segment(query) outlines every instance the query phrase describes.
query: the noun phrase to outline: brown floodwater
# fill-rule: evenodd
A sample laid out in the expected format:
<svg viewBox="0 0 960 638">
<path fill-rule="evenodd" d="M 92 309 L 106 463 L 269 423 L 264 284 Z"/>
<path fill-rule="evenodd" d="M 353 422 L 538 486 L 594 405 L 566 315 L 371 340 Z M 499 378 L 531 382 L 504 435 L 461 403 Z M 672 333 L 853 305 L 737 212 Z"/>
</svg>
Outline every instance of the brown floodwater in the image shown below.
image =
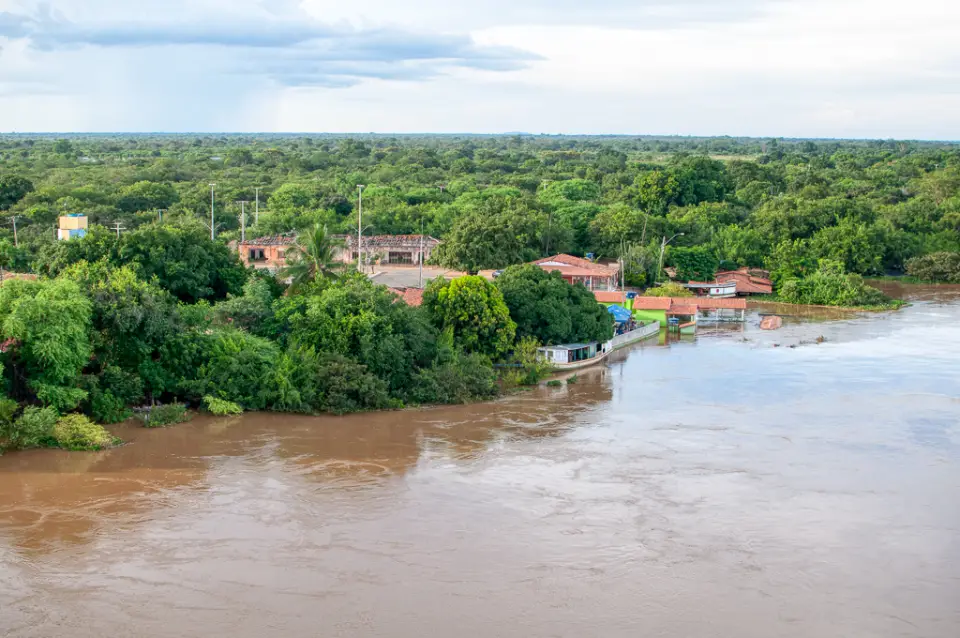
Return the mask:
<svg viewBox="0 0 960 638">
<path fill-rule="evenodd" d="M 482 637 L 890 637 L 957 638 L 960 628 L 960 289 L 911 287 L 902 292 L 916 303 L 897 313 L 846 313 L 842 317 L 784 311 L 784 329 L 762 333 L 756 309 L 745 326 L 703 326 L 697 339 L 636 347 L 560 389 L 542 388 L 490 404 L 327 418 L 256 414 L 232 419 L 201 419 L 163 431 L 116 427 L 128 445 L 95 455 L 36 450 L 0 456 L 0 636 L 70 638 L 112 636 L 258 638 L 264 636 Z"/>
</svg>

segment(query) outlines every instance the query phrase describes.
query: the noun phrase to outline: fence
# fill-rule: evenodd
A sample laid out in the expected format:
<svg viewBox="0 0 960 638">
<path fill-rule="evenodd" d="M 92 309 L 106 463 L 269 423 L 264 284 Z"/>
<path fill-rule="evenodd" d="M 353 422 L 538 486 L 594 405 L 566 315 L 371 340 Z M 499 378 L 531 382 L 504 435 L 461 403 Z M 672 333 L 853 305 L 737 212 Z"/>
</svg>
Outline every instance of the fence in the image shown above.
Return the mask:
<svg viewBox="0 0 960 638">
<path fill-rule="evenodd" d="M 660 331 L 660 322 L 653 322 L 629 332 L 617 336 L 607 344 L 606 350 L 609 351 L 620 349 L 638 341 L 657 335 Z"/>
</svg>

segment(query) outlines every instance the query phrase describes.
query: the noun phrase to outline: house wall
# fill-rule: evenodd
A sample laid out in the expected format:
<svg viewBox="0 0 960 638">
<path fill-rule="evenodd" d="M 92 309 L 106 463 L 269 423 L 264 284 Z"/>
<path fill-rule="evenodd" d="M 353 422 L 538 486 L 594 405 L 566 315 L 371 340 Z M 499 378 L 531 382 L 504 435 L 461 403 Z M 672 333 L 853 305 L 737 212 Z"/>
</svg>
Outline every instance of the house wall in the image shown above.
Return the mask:
<svg viewBox="0 0 960 638">
<path fill-rule="evenodd" d="M 280 270 L 286 267 L 286 252 L 292 248 L 290 245 L 276 245 L 264 246 L 244 245 L 239 247 L 239 255 L 241 260 L 245 265 L 254 267 L 258 269 L 268 269 L 272 271 Z M 252 260 L 250 257 L 250 250 L 263 250 L 264 256 L 264 260 Z"/>
<path fill-rule="evenodd" d="M 645 323 L 654 321 L 659 322 L 661 327 L 665 327 L 667 325 L 666 316 L 666 310 L 635 310 L 633 313 L 635 320 L 642 321 Z"/>
</svg>

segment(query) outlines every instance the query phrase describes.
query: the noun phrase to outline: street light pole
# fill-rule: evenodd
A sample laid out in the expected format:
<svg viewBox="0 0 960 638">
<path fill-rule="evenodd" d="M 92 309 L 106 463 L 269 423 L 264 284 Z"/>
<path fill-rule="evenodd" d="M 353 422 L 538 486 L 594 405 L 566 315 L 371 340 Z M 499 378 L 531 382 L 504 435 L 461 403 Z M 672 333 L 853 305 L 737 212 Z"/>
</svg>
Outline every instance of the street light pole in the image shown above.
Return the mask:
<svg viewBox="0 0 960 638">
<path fill-rule="evenodd" d="M 663 263 L 665 250 L 666 246 L 677 237 L 682 236 L 686 233 L 677 233 L 672 237 L 668 240 L 664 237 L 662 242 L 657 277 L 657 281 L 659 281 L 662 275 Z"/>
<path fill-rule="evenodd" d="M 215 198 L 214 191 L 216 184 L 212 183 L 210 184 L 211 192 L 211 220 L 210 224 L 211 234 L 211 241 L 215 240 L 215 220 L 214 216 L 215 204 Z"/>
<path fill-rule="evenodd" d="M 362 261 L 362 193 L 365 186 L 363 185 L 358 185 L 358 196 L 359 200 L 358 209 L 358 244 L 357 248 L 358 262 L 358 272 L 363 272 Z"/>
<path fill-rule="evenodd" d="M 255 226 L 259 221 L 259 194 L 262 187 L 255 187 L 256 200 L 255 209 Z"/>
<path fill-rule="evenodd" d="M 246 226 L 245 205 L 248 201 L 242 200 L 239 202 L 241 206 L 241 219 L 240 217 L 241 225 L 241 242 L 245 242 L 245 230 Z"/>
</svg>

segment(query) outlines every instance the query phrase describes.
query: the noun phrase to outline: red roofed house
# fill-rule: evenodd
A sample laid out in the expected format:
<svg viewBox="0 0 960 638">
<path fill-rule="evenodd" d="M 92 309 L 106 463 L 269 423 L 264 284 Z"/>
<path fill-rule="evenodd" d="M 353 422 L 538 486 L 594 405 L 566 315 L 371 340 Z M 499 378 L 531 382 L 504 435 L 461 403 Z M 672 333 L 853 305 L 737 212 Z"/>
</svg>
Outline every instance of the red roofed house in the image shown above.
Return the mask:
<svg viewBox="0 0 960 638">
<path fill-rule="evenodd" d="M 661 297 L 635 297 L 632 308 L 635 318 L 644 322 L 653 321 L 659 321 L 662 327 L 668 327 L 668 317 L 693 317 L 701 311 L 715 311 L 718 319 L 728 311 L 732 311 L 732 315 L 736 320 L 744 321 L 747 302 L 741 298 L 683 298 Z"/>
<path fill-rule="evenodd" d="M 624 305 L 626 300 L 626 294 L 621 291 L 594 291 L 594 295 L 598 302 L 602 304 L 611 304 Z"/>
<path fill-rule="evenodd" d="M 296 243 L 296 233 L 285 234 L 259 238 L 241 242 L 238 247 L 239 255 L 245 265 L 275 273 L 287 266 L 286 259 L 287 251 Z"/>
<path fill-rule="evenodd" d="M 619 268 L 618 264 L 604 265 L 592 262 L 588 260 L 564 254 L 559 254 L 532 263 L 549 272 L 558 271 L 564 280 L 572 284 L 581 283 L 592 291 L 603 291 L 612 292 L 616 291 L 619 278 Z"/>
<path fill-rule="evenodd" d="M 714 282 L 690 282 L 685 285 L 699 295 L 708 295 L 712 297 L 721 297 L 744 296 L 756 294 L 773 294 L 773 285 L 768 272 L 755 269 L 742 268 L 735 271 L 725 271 L 717 273 Z"/>
</svg>

